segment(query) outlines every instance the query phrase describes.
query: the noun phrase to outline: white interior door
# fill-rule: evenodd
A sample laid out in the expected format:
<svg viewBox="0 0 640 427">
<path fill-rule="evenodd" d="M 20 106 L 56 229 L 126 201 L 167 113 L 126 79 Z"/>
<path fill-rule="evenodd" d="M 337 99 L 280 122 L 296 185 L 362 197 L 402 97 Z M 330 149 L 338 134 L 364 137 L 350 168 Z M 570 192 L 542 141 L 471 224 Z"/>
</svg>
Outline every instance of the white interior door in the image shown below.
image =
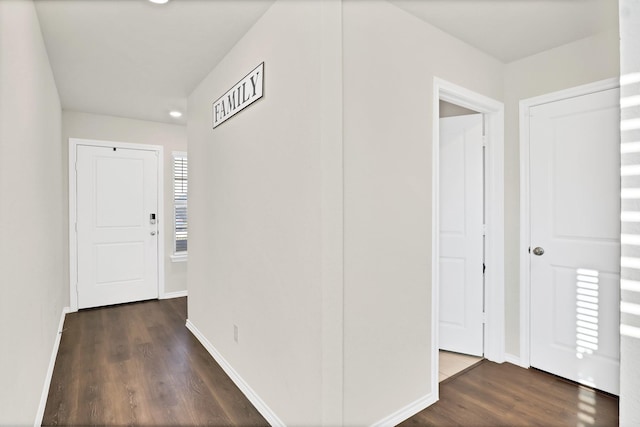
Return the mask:
<svg viewBox="0 0 640 427">
<path fill-rule="evenodd" d="M 530 109 L 530 142 L 531 300 L 531 348 L 530 361 L 532 366 L 614 394 L 619 393 L 619 320 L 620 200 L 619 96 L 617 88 L 537 106 Z"/>
<path fill-rule="evenodd" d="M 158 213 L 158 153 L 151 151 L 93 146 L 77 145 L 76 183 L 77 227 L 78 308 L 84 308 L 158 298 L 158 234 L 157 218 L 153 221 L 152 216 Z"/>
<path fill-rule="evenodd" d="M 440 164 L 439 219 L 440 225 L 439 238 L 440 242 L 439 259 L 439 345 L 440 349 L 479 356 L 483 356 L 483 181 L 482 114 L 440 118 Z"/>
</svg>

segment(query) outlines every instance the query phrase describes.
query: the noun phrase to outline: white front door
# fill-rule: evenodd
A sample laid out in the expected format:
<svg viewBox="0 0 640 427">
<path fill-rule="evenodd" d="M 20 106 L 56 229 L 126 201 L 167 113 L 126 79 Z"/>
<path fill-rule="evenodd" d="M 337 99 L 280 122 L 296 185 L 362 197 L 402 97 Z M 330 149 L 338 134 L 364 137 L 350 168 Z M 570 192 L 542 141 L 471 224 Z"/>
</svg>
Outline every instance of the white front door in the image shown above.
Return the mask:
<svg viewBox="0 0 640 427">
<path fill-rule="evenodd" d="M 532 107 L 530 111 L 530 142 L 531 296 L 530 300 L 531 326 L 531 366 L 615 394 L 619 393 L 619 315 L 620 205 L 619 90 L 612 89 Z"/>
<path fill-rule="evenodd" d="M 440 225 L 439 274 L 439 345 L 440 349 L 479 356 L 483 356 L 483 175 L 482 114 L 440 118 L 440 158 L 439 221 Z"/>
<path fill-rule="evenodd" d="M 157 298 L 158 294 L 158 229 L 156 216 L 158 212 L 158 154 L 152 151 L 95 146 L 78 145 L 76 155 L 77 267 L 77 283 L 78 309 Z"/>
</svg>

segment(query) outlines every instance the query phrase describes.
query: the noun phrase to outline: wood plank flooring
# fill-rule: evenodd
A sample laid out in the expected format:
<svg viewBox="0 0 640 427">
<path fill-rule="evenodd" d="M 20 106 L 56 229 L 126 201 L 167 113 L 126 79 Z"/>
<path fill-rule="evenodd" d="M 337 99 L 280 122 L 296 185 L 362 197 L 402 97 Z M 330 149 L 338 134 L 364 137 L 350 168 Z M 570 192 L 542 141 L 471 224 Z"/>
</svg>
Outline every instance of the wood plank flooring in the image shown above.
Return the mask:
<svg viewBox="0 0 640 427">
<path fill-rule="evenodd" d="M 459 375 L 451 377 L 440 383 L 440 401 L 400 424 L 404 427 L 417 426 L 565 426 L 577 427 L 618 426 L 618 398 L 580 386 L 557 377 L 534 369 L 524 369 L 508 363 L 498 364 L 484 360 L 475 366 Z"/>
<path fill-rule="evenodd" d="M 42 425 L 118 425 L 193 426 L 200 425 L 223 426 L 264 426 L 268 424 L 202 346 L 185 327 L 186 313 L 186 297 L 171 300 L 151 301 L 83 311 L 67 315 Z M 558 426 L 589 427 L 618 425 L 618 399 L 571 383 L 549 374 L 531 369 L 526 370 L 507 363 L 500 365 L 484 360 L 469 369 L 442 381 L 440 385 L 440 401 L 404 422 L 400 426 Z"/>
<path fill-rule="evenodd" d="M 169 300 L 150 301 L 82 311 L 67 315 L 44 415 L 43 425 L 153 425 L 178 426 L 182 425 L 245 426 L 267 426 L 268 424 L 202 346 L 185 327 L 186 315 L 186 297 Z"/>
</svg>

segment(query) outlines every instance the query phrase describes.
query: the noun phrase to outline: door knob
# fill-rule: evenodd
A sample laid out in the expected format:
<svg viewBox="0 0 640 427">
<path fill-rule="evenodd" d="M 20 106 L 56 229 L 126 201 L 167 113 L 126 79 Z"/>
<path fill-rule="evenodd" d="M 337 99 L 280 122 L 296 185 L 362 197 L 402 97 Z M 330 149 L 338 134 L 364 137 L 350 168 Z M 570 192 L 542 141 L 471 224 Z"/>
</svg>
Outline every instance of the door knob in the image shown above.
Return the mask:
<svg viewBox="0 0 640 427">
<path fill-rule="evenodd" d="M 153 236 L 156 235 L 156 231 L 152 231 L 149 233 Z"/>
<path fill-rule="evenodd" d="M 533 249 L 533 254 L 539 256 L 543 255 L 544 253 L 544 249 L 541 247 L 537 247 Z"/>
</svg>

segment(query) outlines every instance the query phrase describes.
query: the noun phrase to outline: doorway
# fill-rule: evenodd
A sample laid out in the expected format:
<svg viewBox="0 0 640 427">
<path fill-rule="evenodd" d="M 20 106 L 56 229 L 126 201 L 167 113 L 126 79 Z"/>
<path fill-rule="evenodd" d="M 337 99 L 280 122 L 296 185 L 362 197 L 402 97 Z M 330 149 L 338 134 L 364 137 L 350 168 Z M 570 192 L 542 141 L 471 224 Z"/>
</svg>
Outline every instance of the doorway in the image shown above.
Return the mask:
<svg viewBox="0 0 640 427">
<path fill-rule="evenodd" d="M 70 212 L 70 299 L 72 310 L 159 298 L 163 284 L 163 243 L 159 235 L 162 217 L 162 147 L 155 146 L 74 139 L 70 139 L 69 188 Z"/>
<path fill-rule="evenodd" d="M 456 351 L 474 353 L 496 362 L 504 362 L 504 289 L 503 208 L 504 202 L 503 159 L 504 108 L 502 103 L 443 80 L 436 78 L 434 82 L 434 115 L 432 192 L 433 196 L 432 225 L 432 362 L 432 390 L 437 394 L 440 373 L 439 350 L 449 337 L 441 336 L 440 320 L 447 320 L 460 326 L 462 322 L 453 320 L 451 313 L 442 314 L 440 293 L 442 280 L 452 280 L 452 275 L 460 275 L 461 269 L 454 266 L 452 261 L 448 267 L 442 263 L 442 257 L 446 258 L 452 242 L 441 236 L 442 229 L 455 228 L 447 209 L 458 215 L 458 227 L 468 219 L 479 232 L 470 238 L 475 249 L 466 263 L 478 264 L 476 271 L 470 264 L 468 271 L 476 282 L 474 298 L 464 298 L 478 306 L 476 318 L 466 323 L 472 330 L 475 337 L 474 350 L 469 351 L 459 347 Z M 477 127 L 479 139 L 467 145 L 476 159 L 474 170 L 469 170 L 471 166 L 458 162 L 458 173 L 451 174 L 452 170 L 445 163 L 455 158 L 465 158 L 460 154 L 463 144 L 458 140 L 457 147 L 442 148 L 440 109 L 450 108 L 450 104 L 474 114 L 466 114 L 470 128 Z M 443 201 L 442 185 L 448 185 L 446 181 L 457 182 L 457 186 L 472 185 L 478 188 L 468 194 L 476 201 Z M 455 305 L 455 293 L 447 290 L 443 298 Z M 474 203 L 474 209 L 466 216 L 464 205 L 468 203 Z M 464 316 L 466 308 L 464 304 L 457 304 L 458 313 Z M 447 160 L 447 149 L 450 153 L 459 152 Z M 454 128 L 460 129 L 460 125 L 455 123 Z M 461 338 L 464 342 L 470 338 Z M 463 261 L 459 258 L 459 266 Z"/>
<path fill-rule="evenodd" d="M 616 80 L 608 80 L 522 101 L 521 106 L 521 152 L 525 154 L 521 165 L 523 202 L 521 224 L 523 245 L 526 249 L 521 256 L 521 311 L 524 307 L 521 333 L 527 346 L 520 346 L 524 363 L 582 384 L 617 395 L 619 391 L 619 301 L 620 220 L 619 93 Z"/>
</svg>

